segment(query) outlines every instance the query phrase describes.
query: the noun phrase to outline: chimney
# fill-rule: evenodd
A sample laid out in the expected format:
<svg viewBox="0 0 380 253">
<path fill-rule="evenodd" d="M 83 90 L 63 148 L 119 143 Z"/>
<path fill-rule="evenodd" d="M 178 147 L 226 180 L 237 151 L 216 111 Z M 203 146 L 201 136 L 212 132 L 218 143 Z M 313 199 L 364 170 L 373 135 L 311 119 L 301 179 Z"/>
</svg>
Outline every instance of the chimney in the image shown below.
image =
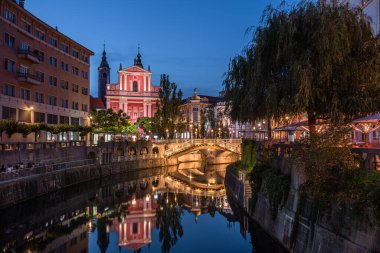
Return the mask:
<svg viewBox="0 0 380 253">
<path fill-rule="evenodd" d="M 19 0 L 19 6 L 23 8 L 24 8 L 25 0 Z"/>
</svg>

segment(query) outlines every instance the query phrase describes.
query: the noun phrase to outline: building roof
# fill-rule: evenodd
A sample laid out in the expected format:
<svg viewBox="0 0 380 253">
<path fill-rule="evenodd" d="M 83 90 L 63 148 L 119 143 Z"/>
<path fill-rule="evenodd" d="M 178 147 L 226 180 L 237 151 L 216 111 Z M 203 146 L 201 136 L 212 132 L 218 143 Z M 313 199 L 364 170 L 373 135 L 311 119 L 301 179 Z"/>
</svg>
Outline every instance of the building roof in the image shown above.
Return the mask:
<svg viewBox="0 0 380 253">
<path fill-rule="evenodd" d="M 380 123 L 380 113 L 376 113 L 378 114 L 375 114 L 365 117 L 354 120 L 353 123 Z"/>
<path fill-rule="evenodd" d="M 90 108 L 93 109 L 106 109 L 106 107 L 104 103 L 101 98 L 92 98 L 91 96 L 90 101 Z"/>
<path fill-rule="evenodd" d="M 106 55 L 105 44 L 104 45 L 104 46 L 102 54 L 102 58 L 99 68 L 109 68 L 109 66 Z"/>
</svg>

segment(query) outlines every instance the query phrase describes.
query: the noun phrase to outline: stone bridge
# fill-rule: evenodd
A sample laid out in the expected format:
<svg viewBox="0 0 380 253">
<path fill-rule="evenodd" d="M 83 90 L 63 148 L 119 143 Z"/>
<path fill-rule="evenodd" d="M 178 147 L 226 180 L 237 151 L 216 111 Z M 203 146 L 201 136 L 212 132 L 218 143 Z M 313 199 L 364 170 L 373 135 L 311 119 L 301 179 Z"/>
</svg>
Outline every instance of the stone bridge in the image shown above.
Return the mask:
<svg viewBox="0 0 380 253">
<path fill-rule="evenodd" d="M 113 142 L 105 142 L 101 143 L 96 147 L 88 147 L 88 158 L 93 158 L 97 157 L 101 164 L 107 164 L 115 161 L 134 160 L 156 158 L 166 158 L 170 162 L 167 164 L 173 164 L 178 163 L 180 156 L 186 161 L 199 160 L 199 157 L 230 157 L 234 160 L 238 159 L 241 154 L 241 139 L 172 139 L 171 139 L 169 140 L 145 141 L 139 141 L 133 142 L 129 141 Z M 191 156 L 186 159 L 185 155 Z"/>
<path fill-rule="evenodd" d="M 182 139 L 177 140 L 173 140 L 167 141 L 164 156 L 168 158 L 171 157 L 179 157 L 187 153 L 198 150 L 205 150 L 205 149 L 209 150 L 211 149 L 216 150 L 227 151 L 239 155 L 241 154 L 241 139 L 187 139 L 189 140 Z"/>
</svg>

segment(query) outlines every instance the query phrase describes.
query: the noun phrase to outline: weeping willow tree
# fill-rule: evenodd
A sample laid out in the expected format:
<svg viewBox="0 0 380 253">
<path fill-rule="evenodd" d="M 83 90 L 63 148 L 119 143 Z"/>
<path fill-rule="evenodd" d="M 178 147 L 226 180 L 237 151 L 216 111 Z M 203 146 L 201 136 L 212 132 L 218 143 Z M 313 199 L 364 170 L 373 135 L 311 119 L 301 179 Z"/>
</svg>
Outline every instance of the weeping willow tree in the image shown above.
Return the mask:
<svg viewBox="0 0 380 253">
<path fill-rule="evenodd" d="M 350 9 L 346 6 L 333 7 L 322 3 L 314 3 L 310 1 L 303 1 L 298 4 L 290 7 L 283 4 L 278 8 L 269 7 L 264 11 L 262 25 L 255 30 L 252 41 L 243 54 L 236 57 L 232 60 L 224 82 L 225 98 L 229 103 L 230 114 L 233 120 L 245 122 L 271 118 L 279 119 L 287 115 L 293 115 L 301 113 L 307 113 L 309 126 L 312 134 L 315 130 L 316 119 L 324 119 L 333 124 L 341 124 L 349 121 L 356 117 L 380 110 L 380 54 L 379 39 L 373 35 L 368 20 L 360 9 Z"/>
</svg>

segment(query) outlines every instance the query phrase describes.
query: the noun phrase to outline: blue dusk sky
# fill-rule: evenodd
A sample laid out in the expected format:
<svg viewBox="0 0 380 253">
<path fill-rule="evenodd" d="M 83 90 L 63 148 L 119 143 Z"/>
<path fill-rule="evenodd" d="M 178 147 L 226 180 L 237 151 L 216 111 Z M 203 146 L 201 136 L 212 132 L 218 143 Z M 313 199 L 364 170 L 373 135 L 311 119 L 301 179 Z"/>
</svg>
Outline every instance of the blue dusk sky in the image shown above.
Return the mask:
<svg viewBox="0 0 380 253">
<path fill-rule="evenodd" d="M 186 97 L 192 95 L 193 89 L 198 88 L 199 94 L 216 96 L 222 89 L 223 77 L 228 68 L 229 60 L 241 52 L 250 40 L 251 34 L 246 33 L 247 28 L 257 26 L 261 18 L 262 12 L 268 4 L 278 5 L 281 0 L 90 0 L 26 0 L 25 8 L 54 28 L 56 25 L 60 31 L 96 53 L 91 59 L 91 71 L 90 75 L 91 95 L 97 96 L 97 68 L 100 63 L 104 40 L 106 45 L 107 56 L 111 69 L 111 83 L 115 82 L 120 63 L 125 67 L 133 65 L 133 60 L 137 53 L 138 44 L 141 45 L 142 62 L 145 68 L 151 66 L 153 85 L 159 85 L 160 75 L 164 73 L 169 74 L 171 82 L 176 82 L 183 91 Z"/>
</svg>

